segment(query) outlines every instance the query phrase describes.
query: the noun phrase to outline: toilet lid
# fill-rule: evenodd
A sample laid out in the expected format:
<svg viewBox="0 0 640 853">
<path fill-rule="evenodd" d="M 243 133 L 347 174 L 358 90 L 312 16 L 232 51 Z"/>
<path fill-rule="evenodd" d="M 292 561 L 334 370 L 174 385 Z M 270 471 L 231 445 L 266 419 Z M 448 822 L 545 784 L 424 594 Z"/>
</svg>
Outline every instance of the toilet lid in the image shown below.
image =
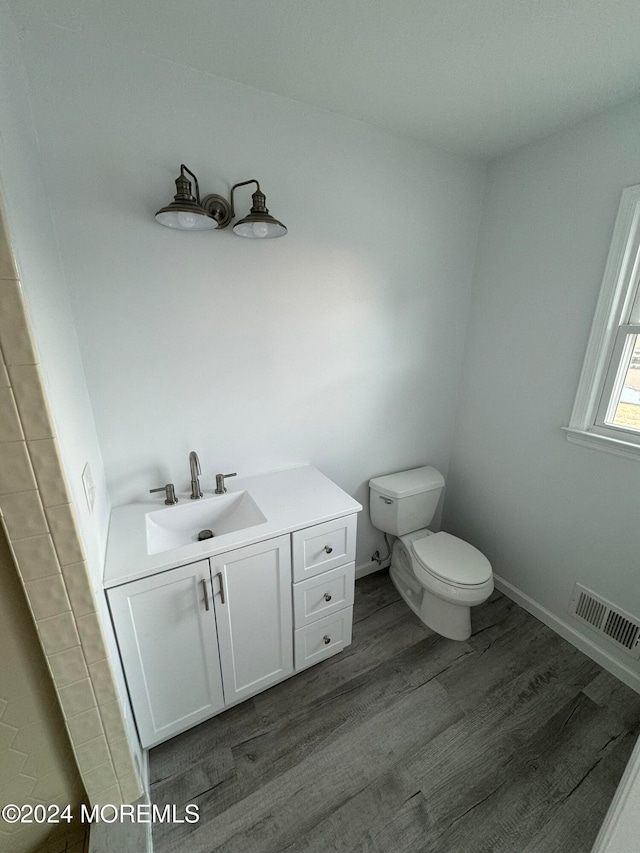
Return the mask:
<svg viewBox="0 0 640 853">
<path fill-rule="evenodd" d="M 485 556 L 473 546 L 466 542 L 445 532 L 439 532 L 416 540 L 411 544 L 415 557 L 426 571 L 442 580 L 456 585 L 467 586 L 479 585 L 489 580 L 492 574 L 491 565 Z"/>
</svg>

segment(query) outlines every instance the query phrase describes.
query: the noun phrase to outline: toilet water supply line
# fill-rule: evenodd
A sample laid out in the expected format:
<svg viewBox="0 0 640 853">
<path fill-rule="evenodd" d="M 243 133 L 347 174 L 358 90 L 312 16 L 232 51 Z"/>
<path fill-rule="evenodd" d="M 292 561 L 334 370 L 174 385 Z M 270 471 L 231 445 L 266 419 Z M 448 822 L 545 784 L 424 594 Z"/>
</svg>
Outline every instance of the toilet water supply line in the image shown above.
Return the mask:
<svg viewBox="0 0 640 853">
<path fill-rule="evenodd" d="M 384 538 L 387 548 L 387 552 L 384 556 L 380 556 L 379 550 L 375 551 L 371 558 L 371 561 L 376 561 L 382 568 L 382 564 L 386 562 L 390 558 L 391 554 L 391 547 L 389 539 L 387 533 L 384 533 Z M 384 568 L 388 568 L 385 565 Z"/>
</svg>

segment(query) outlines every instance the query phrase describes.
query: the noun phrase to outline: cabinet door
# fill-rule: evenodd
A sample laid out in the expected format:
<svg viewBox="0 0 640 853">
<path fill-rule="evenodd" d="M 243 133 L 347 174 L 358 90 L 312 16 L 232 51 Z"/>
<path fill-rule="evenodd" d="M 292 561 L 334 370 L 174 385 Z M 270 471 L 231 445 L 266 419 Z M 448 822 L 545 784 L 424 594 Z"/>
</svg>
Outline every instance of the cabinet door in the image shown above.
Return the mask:
<svg viewBox="0 0 640 853">
<path fill-rule="evenodd" d="M 215 714 L 224 705 L 211 582 L 208 559 L 108 590 L 109 603 L 142 747 L 152 746 Z"/>
<path fill-rule="evenodd" d="M 282 536 L 211 558 L 211 564 L 217 625 L 225 698 L 228 704 L 258 692 L 293 672 L 290 536 Z"/>
</svg>

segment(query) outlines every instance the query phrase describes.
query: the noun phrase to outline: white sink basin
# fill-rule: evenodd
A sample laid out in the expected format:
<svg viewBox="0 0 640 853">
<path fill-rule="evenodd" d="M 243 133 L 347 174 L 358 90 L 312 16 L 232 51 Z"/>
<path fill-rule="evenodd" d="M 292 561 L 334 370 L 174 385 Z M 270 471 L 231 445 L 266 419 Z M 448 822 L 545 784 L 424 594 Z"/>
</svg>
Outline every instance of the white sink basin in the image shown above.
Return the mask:
<svg viewBox="0 0 640 853">
<path fill-rule="evenodd" d="M 219 495 L 157 510 L 146 514 L 147 551 L 151 555 L 182 547 L 199 541 L 199 534 L 203 531 L 212 531 L 213 538 L 263 523 L 267 520 L 246 490 L 224 495 Z"/>
</svg>

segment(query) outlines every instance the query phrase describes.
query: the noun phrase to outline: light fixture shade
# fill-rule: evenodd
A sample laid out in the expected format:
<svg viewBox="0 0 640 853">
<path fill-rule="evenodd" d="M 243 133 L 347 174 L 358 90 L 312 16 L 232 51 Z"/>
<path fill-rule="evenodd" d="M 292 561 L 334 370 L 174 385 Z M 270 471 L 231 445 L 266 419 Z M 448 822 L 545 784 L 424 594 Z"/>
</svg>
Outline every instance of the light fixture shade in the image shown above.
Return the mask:
<svg viewBox="0 0 640 853">
<path fill-rule="evenodd" d="M 198 182 L 196 176 L 182 163 L 180 176 L 176 180 L 176 194 L 173 202 L 159 210 L 155 215 L 156 220 L 161 224 L 174 229 L 199 231 L 200 230 L 212 230 L 218 228 L 218 222 L 200 203 Z M 192 183 L 186 176 L 186 171 L 193 177 L 196 188 L 196 196 L 192 194 Z"/>
<path fill-rule="evenodd" d="M 233 227 L 234 233 L 239 236 L 255 239 L 266 239 L 284 236 L 287 232 L 287 228 L 280 222 L 270 215 L 266 205 L 266 197 L 261 191 L 258 183 L 258 189 L 252 196 L 252 207 L 248 216 L 238 221 Z"/>
<path fill-rule="evenodd" d="M 189 204 L 182 202 L 174 202 L 158 211 L 155 215 L 156 220 L 161 224 L 175 229 L 196 231 L 205 230 L 212 230 L 218 228 L 218 223 L 197 203 Z"/>
<path fill-rule="evenodd" d="M 269 215 L 250 215 L 234 224 L 233 230 L 235 234 L 244 237 L 255 239 L 265 239 L 283 236 L 287 234 L 287 228 L 280 222 Z"/>
</svg>

